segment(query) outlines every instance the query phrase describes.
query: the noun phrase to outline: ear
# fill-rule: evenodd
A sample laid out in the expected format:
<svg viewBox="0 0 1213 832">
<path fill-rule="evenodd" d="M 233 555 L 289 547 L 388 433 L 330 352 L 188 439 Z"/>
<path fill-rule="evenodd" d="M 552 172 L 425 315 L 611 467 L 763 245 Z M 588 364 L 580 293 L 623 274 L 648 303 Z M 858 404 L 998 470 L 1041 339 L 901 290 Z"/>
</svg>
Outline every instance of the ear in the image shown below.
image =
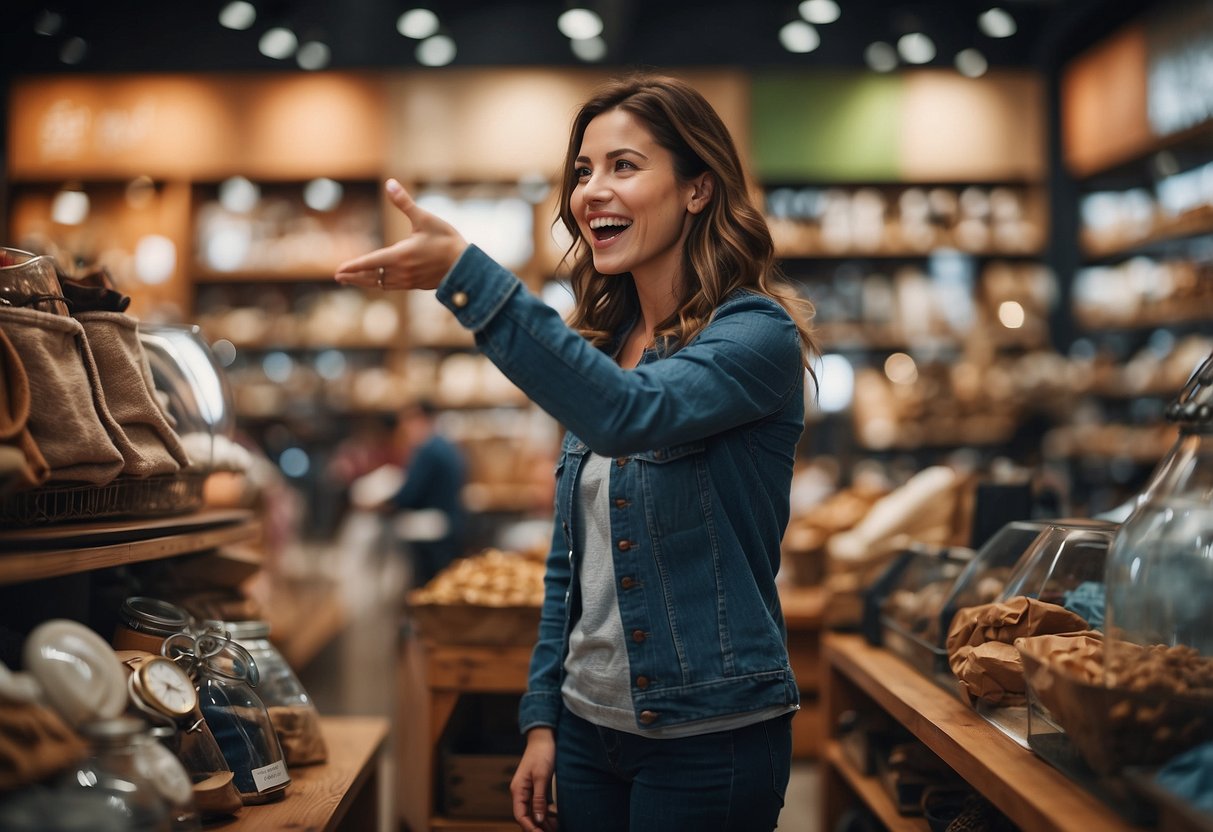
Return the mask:
<svg viewBox="0 0 1213 832">
<path fill-rule="evenodd" d="M 710 171 L 706 171 L 693 179 L 691 195 L 687 207 L 688 213 L 695 214 L 701 213 L 710 201 L 714 192 L 714 177 Z"/>
</svg>

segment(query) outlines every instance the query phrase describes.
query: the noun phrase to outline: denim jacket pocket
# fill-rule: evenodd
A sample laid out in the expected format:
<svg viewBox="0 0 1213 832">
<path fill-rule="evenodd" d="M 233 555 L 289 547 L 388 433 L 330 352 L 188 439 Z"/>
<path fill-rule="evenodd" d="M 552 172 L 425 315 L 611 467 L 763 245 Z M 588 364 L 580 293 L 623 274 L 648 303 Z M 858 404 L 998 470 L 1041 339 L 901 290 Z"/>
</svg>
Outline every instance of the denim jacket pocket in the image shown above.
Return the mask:
<svg viewBox="0 0 1213 832">
<path fill-rule="evenodd" d="M 706 444 L 703 440 L 694 441 L 638 453 L 633 455 L 634 458 L 658 464 L 663 464 L 675 461 L 690 455 L 704 452 Z"/>
</svg>

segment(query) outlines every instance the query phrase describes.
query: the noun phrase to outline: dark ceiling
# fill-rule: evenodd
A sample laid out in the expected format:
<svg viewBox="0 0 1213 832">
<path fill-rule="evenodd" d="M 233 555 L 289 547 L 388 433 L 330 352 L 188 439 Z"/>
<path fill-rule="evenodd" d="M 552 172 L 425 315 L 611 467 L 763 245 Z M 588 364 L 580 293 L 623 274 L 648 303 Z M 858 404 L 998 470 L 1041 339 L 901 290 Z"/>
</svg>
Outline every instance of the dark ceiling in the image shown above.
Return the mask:
<svg viewBox="0 0 1213 832">
<path fill-rule="evenodd" d="M 458 52 L 452 66 L 582 66 L 556 28 L 555 19 L 570 3 L 558 0 L 256 0 L 257 24 L 245 31 L 224 30 L 217 22 L 220 0 L 5 0 L 0 11 L 0 71 L 5 77 L 22 74 L 163 71 L 299 71 L 295 62 L 271 60 L 257 53 L 257 39 L 272 24 L 290 25 L 302 40 L 321 39 L 331 47 L 331 70 L 417 67 L 413 42 L 395 32 L 396 16 L 416 4 L 436 10 L 446 32 L 455 40 Z M 820 26 L 821 47 L 810 54 L 791 54 L 778 45 L 778 28 L 796 17 L 796 0 L 585 0 L 578 4 L 597 10 L 605 21 L 606 66 L 692 66 L 861 68 L 865 46 L 874 40 L 893 41 L 916 28 L 932 36 L 939 50 L 931 66 L 950 66 L 956 52 L 971 45 L 981 49 L 992 66 L 1036 66 L 1046 70 L 1154 3 L 1140 0 L 934 0 L 898 2 L 838 0 L 843 12 L 838 21 Z M 996 41 L 977 32 L 976 15 L 997 3 L 1017 18 L 1018 33 Z M 65 65 L 58 56 L 66 40 L 79 37 L 88 45 L 79 64 Z M 34 24 L 47 7 L 59 14 L 62 25 L 54 35 L 37 35 Z"/>
</svg>

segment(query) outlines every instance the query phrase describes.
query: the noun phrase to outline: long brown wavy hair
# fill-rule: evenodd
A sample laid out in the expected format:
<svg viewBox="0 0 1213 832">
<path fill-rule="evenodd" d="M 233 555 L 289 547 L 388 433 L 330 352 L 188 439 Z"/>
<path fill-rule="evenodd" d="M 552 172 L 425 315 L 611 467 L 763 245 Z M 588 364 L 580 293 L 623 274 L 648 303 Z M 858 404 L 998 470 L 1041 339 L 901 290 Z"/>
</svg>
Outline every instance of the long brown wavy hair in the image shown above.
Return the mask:
<svg viewBox="0 0 1213 832">
<path fill-rule="evenodd" d="M 639 308 L 633 280 L 596 272 L 589 247 L 581 236 L 569 199 L 577 183 L 576 164 L 587 125 L 597 116 L 619 108 L 631 114 L 647 127 L 657 143 L 673 154 L 676 177 L 684 183 L 708 170 L 714 179 L 714 188 L 706 209 L 692 216 L 689 234 L 682 254 L 681 295 L 676 312 L 656 327 L 655 336 L 675 348 L 688 344 L 708 323 L 715 309 L 734 290 L 742 288 L 773 298 L 787 310 L 801 335 L 803 364 L 816 381 L 810 361 L 817 351 L 810 324 L 814 312 L 811 303 L 797 294 L 777 267 L 771 235 L 764 219 L 750 199 L 744 170 L 730 133 L 714 109 L 698 91 L 684 81 L 671 77 L 643 74 L 618 79 L 602 85 L 580 109 L 574 119 L 561 178 L 559 218 L 574 240 L 565 256 L 576 303 L 568 323 L 599 348 L 605 345 Z"/>
</svg>

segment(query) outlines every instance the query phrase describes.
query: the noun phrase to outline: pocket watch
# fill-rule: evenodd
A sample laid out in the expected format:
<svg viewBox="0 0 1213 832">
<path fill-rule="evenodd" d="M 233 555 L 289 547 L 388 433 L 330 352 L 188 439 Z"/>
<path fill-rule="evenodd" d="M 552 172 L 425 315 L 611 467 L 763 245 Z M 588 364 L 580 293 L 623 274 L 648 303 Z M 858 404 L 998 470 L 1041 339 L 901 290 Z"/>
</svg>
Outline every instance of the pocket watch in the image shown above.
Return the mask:
<svg viewBox="0 0 1213 832">
<path fill-rule="evenodd" d="M 133 672 L 131 677 L 132 693 L 140 698 L 142 702 L 162 714 L 174 719 L 189 717 L 197 709 L 198 701 L 196 688 L 186 672 L 173 661 L 165 657 L 152 655 L 132 664 Z"/>
</svg>

